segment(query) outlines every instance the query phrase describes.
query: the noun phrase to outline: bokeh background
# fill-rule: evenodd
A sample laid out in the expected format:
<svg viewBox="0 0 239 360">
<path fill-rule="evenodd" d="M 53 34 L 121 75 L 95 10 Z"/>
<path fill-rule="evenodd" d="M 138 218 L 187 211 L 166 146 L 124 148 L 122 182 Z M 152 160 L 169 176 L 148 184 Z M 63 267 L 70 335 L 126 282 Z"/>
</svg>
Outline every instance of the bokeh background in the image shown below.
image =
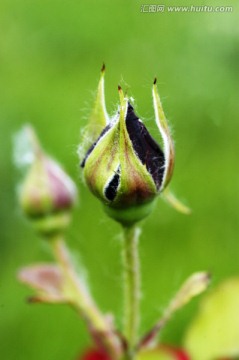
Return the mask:
<svg viewBox="0 0 239 360">
<path fill-rule="evenodd" d="M 37 237 L 18 209 L 16 198 L 16 188 L 21 178 L 12 161 L 12 137 L 26 123 L 32 123 L 46 149 L 61 162 L 78 184 L 80 197 L 78 208 L 74 211 L 74 220 L 67 234 L 71 248 L 80 253 L 80 261 L 88 270 L 88 276 L 92 292 L 103 310 L 115 312 L 117 324 L 121 326 L 122 303 L 121 252 L 120 227 L 104 215 L 100 204 L 82 184 L 76 151 L 80 140 L 80 131 L 85 124 L 92 104 L 102 62 L 106 63 L 106 92 L 107 108 L 110 114 L 114 112 L 118 101 L 117 88 L 119 82 L 136 100 L 137 112 L 154 135 L 158 136 L 154 125 L 151 92 L 153 78 L 157 76 L 159 89 L 167 116 L 172 126 L 176 144 L 176 166 L 171 188 L 194 210 L 191 216 L 185 216 L 176 212 L 159 199 L 155 211 L 144 223 L 140 246 L 143 285 L 142 308 L 142 329 L 147 328 L 162 311 L 183 280 L 194 271 L 209 270 L 213 275 L 212 288 L 223 279 L 239 273 L 238 215 L 239 191 L 238 186 L 239 124 L 238 120 L 239 106 L 239 21 L 237 1 L 207 1 L 206 5 L 233 5 L 233 13 L 140 13 L 140 6 L 151 1 L 22 0 L 0 0 L 0 190 L 1 194 L 0 209 L 0 357 L 7 360 L 44 359 L 71 360 L 91 343 L 81 320 L 66 306 L 30 305 L 24 299 L 33 292 L 17 282 L 16 273 L 21 266 L 39 261 L 52 259 L 47 245 Z M 161 335 L 161 341 L 181 345 L 187 327 L 197 310 L 199 300 L 197 299 L 176 315 Z M 188 0 L 172 1 L 163 0 L 164 5 L 189 5 Z M 193 0 L 193 5 L 202 5 L 200 1 Z"/>
</svg>

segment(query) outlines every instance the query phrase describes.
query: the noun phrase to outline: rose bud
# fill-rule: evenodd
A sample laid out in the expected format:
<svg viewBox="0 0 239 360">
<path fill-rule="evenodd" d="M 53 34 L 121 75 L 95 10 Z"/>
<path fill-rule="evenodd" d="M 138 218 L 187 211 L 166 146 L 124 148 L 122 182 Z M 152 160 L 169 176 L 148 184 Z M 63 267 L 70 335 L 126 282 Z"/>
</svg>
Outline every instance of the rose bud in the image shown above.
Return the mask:
<svg viewBox="0 0 239 360">
<path fill-rule="evenodd" d="M 109 121 L 107 116 L 102 116 L 105 112 L 104 96 L 96 96 L 100 100 L 95 107 L 99 112 L 100 123 L 102 127 L 103 119 L 105 126 L 98 137 L 91 146 L 81 164 L 84 169 L 84 177 L 88 186 L 93 194 L 99 198 L 104 204 L 107 214 L 124 225 L 130 225 L 142 219 L 149 214 L 153 206 L 154 200 L 157 194 L 161 192 L 168 183 L 172 175 L 174 160 L 174 155 L 173 144 L 170 133 L 162 108 L 156 86 L 156 79 L 153 86 L 153 93 L 156 121 L 161 135 L 163 139 L 164 147 L 163 151 L 157 143 L 151 136 L 145 126 L 135 113 L 132 106 L 120 87 L 119 88 L 120 105 L 118 113 Z M 95 120 L 97 120 L 96 112 L 94 109 Z"/>
<path fill-rule="evenodd" d="M 61 232 L 70 223 L 70 210 L 76 201 L 77 193 L 75 185 L 68 175 L 63 171 L 59 164 L 47 155 L 40 146 L 35 134 L 31 128 L 28 127 L 24 129 L 24 136 L 23 141 L 30 143 L 32 160 L 24 180 L 20 187 L 19 194 L 19 200 L 22 210 L 29 219 L 31 219 L 36 229 L 44 235 Z"/>
</svg>

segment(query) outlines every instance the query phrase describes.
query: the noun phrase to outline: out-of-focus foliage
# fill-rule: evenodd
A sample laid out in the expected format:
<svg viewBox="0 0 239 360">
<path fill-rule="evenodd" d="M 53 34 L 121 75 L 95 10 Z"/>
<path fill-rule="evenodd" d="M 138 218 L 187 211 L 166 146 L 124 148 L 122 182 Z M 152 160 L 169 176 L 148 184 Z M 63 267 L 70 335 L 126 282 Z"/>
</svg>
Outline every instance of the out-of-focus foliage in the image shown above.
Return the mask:
<svg viewBox="0 0 239 360">
<path fill-rule="evenodd" d="M 238 319 L 239 287 L 239 277 L 236 278 L 228 279 L 221 284 L 213 291 L 203 299 L 199 313 L 192 322 L 192 323 L 188 330 L 185 341 L 185 344 L 193 359 L 197 360 L 225 358 L 234 358 L 239 356 L 239 325 L 237 319 Z"/>
<path fill-rule="evenodd" d="M 194 271 L 209 270 L 213 275 L 213 287 L 225 278 L 239 273 L 238 213 L 239 193 L 238 151 L 239 137 L 239 82 L 238 1 L 229 1 L 234 10 L 230 13 L 168 13 L 140 13 L 141 1 L 34 0 L 1 0 L 0 5 L 0 187 L 1 191 L 0 214 L 1 234 L 0 251 L 0 351 L 1 357 L 10 360 L 73 359 L 90 341 L 84 327 L 72 310 L 62 305 L 29 305 L 23 300 L 31 293 L 16 281 L 17 269 L 30 263 L 53 260 L 47 246 L 42 243 L 22 216 L 16 202 L 15 190 L 20 178 L 12 163 L 12 137 L 26 121 L 32 123 L 40 137 L 46 150 L 60 161 L 68 173 L 79 183 L 80 203 L 74 214 L 74 220 L 68 234 L 70 244 L 80 255 L 81 262 L 89 269 L 88 274 L 93 294 L 105 311 L 115 311 L 119 326 L 122 310 L 121 294 L 122 284 L 120 272 L 121 256 L 121 244 L 118 236 L 119 226 L 105 216 L 100 204 L 86 189 L 81 180 L 76 152 L 80 139 L 80 130 L 86 123 L 93 101 L 102 62 L 106 62 L 106 97 L 109 113 L 113 113 L 118 100 L 117 83 L 136 99 L 136 110 L 152 133 L 157 134 L 153 119 L 151 88 L 154 76 L 158 77 L 158 87 L 166 114 L 172 126 L 176 144 L 176 164 L 172 185 L 172 190 L 194 210 L 191 216 L 181 215 L 159 200 L 154 212 L 144 223 L 140 246 L 143 278 L 142 327 L 148 328 L 159 315 L 184 279 Z M 161 335 L 166 343 L 180 344 L 189 321 L 196 312 L 197 304 L 197 299 L 177 314 Z M 186 0 L 164 0 L 165 5 L 188 5 Z M 207 5 L 225 5 L 225 2 L 208 0 Z M 202 5 L 196 0 L 193 5 Z"/>
</svg>

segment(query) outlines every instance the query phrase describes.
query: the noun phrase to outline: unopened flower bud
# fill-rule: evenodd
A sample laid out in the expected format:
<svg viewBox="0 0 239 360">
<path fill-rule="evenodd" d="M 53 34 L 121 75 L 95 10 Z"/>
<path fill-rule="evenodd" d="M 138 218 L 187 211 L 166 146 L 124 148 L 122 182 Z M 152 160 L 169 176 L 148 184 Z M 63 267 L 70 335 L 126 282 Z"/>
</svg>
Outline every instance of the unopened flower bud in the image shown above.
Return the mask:
<svg viewBox="0 0 239 360">
<path fill-rule="evenodd" d="M 119 87 L 120 106 L 117 114 L 109 122 L 105 121 L 105 126 L 101 133 L 89 149 L 81 165 L 84 169 L 84 178 L 91 191 L 95 195 L 104 203 L 106 212 L 112 217 L 124 225 L 128 225 L 136 222 L 142 219 L 150 213 L 156 196 L 168 183 L 171 177 L 172 173 L 174 158 L 173 145 L 170 134 L 163 112 L 157 91 L 155 81 L 153 89 L 154 102 L 156 121 L 164 142 L 164 152 L 157 143 L 151 136 L 145 126 L 135 113 L 133 108 L 128 98 L 124 96 L 122 89 Z M 101 103 L 101 108 L 105 109 L 105 105 Z M 104 102 L 104 95 L 100 100 Z"/>
<path fill-rule="evenodd" d="M 70 219 L 70 210 L 75 203 L 77 194 L 75 185 L 69 177 L 62 169 L 58 163 L 44 153 L 37 140 L 36 136 L 31 128 L 27 128 L 24 130 L 26 136 L 30 138 L 31 145 L 33 154 L 31 163 L 24 180 L 20 188 L 19 195 L 19 201 L 23 211 L 33 222 L 38 231 L 44 234 L 49 234 L 62 231 L 69 223 Z"/>
</svg>

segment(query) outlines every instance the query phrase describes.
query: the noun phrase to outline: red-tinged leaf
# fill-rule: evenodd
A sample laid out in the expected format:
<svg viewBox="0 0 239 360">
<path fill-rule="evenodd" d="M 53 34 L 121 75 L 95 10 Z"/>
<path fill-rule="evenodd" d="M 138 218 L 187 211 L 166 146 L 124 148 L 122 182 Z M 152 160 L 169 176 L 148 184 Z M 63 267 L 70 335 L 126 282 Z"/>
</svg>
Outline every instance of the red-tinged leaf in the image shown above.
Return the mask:
<svg viewBox="0 0 239 360">
<path fill-rule="evenodd" d="M 35 303 L 35 302 L 58 303 L 63 303 L 67 301 L 64 295 L 63 290 L 63 280 L 61 272 L 58 266 L 49 264 L 36 264 L 38 265 L 29 266 L 21 269 L 18 274 L 18 279 L 25 284 L 37 291 L 36 295 L 29 298 L 29 301 Z"/>
</svg>

